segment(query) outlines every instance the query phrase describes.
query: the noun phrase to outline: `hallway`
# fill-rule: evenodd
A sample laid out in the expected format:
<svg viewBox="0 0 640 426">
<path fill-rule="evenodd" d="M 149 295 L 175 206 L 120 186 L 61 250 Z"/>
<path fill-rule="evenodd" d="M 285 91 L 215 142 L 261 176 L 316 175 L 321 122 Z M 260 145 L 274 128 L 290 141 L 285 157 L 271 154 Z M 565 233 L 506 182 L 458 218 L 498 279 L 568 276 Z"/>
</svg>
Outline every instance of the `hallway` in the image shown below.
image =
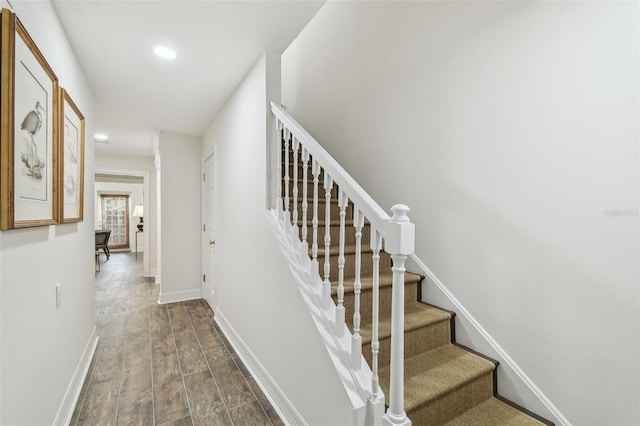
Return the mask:
<svg viewBox="0 0 640 426">
<path fill-rule="evenodd" d="M 220 330 L 213 323 L 213 312 L 204 300 L 198 300 L 162 305 L 157 305 L 159 286 L 142 277 L 142 262 L 137 262 L 133 254 L 113 253 L 109 262 L 101 255 L 101 271 L 96 273 L 96 323 L 99 342 L 74 412 L 71 425 L 201 425 L 279 425 L 283 424 Z"/>
</svg>

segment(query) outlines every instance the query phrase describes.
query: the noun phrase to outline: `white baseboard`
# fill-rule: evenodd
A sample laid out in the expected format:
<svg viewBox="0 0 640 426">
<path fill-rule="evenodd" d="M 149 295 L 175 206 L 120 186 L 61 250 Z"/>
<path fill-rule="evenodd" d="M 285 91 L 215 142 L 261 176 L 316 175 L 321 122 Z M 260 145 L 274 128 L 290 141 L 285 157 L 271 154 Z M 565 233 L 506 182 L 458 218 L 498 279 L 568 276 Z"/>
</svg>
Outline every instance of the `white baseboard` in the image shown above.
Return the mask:
<svg viewBox="0 0 640 426">
<path fill-rule="evenodd" d="M 77 367 L 72 377 L 59 408 L 55 418 L 53 424 L 63 426 L 69 424 L 73 415 L 74 409 L 77 403 L 93 357 L 98 341 L 97 331 L 95 326 L 94 326 Z"/>
<path fill-rule="evenodd" d="M 436 287 L 442 297 L 443 295 L 453 307 L 441 306 L 444 308 L 451 309 L 457 314 L 463 325 L 467 325 L 466 332 L 470 334 L 473 333 L 480 337 L 480 339 L 487 343 L 494 352 L 486 355 L 497 358 L 500 363 L 501 368 L 511 370 L 515 375 L 524 385 L 540 402 L 554 418 L 555 423 L 563 425 L 570 425 L 571 423 L 549 399 L 536 385 L 533 381 L 476 319 L 422 261 L 415 254 L 411 254 L 411 258 L 427 277 Z M 520 404 L 522 401 L 513 401 Z"/>
<path fill-rule="evenodd" d="M 196 299 L 200 299 L 202 296 L 202 288 L 197 289 L 173 292 L 166 293 L 161 291 L 158 302 L 160 304 L 172 303 L 190 300 Z"/>
<path fill-rule="evenodd" d="M 306 425 L 308 424 L 272 377 L 228 322 L 222 313 L 218 311 L 215 315 L 214 319 L 223 332 L 241 360 L 244 364 L 275 410 L 285 424 L 300 425 Z"/>
</svg>

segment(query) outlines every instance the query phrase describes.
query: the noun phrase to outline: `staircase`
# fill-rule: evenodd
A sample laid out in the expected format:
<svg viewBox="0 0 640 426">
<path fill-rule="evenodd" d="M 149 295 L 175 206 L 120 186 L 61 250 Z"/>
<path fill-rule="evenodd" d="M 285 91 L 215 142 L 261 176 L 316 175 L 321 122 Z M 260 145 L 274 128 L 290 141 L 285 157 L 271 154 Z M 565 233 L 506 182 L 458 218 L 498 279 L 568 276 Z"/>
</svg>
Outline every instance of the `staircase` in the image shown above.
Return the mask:
<svg viewBox="0 0 640 426">
<path fill-rule="evenodd" d="M 323 288 L 327 304 L 329 298 L 336 307 L 336 333 L 340 336 L 345 325 L 351 337 L 351 347 L 347 348 L 355 370 L 359 369 L 362 356 L 371 369 L 371 400 L 383 395 L 390 395 L 389 409 L 383 419 L 368 417 L 367 424 L 405 424 L 424 425 L 542 425 L 551 423 L 516 406 L 497 395 L 497 363 L 455 343 L 454 314 L 419 301 L 422 276 L 403 271 L 406 252 L 390 255 L 383 250 L 390 240 L 393 245 L 408 247 L 408 221 L 406 206 L 394 206 L 394 216 L 386 221 L 399 225 L 402 242 L 397 245 L 394 237 L 381 235 L 387 230 L 387 225 L 369 219 L 357 196 L 346 194 L 346 189 L 335 184 L 336 174 L 343 172 L 332 164 L 321 164 L 314 141 L 280 108 L 272 104 L 272 109 L 278 118 L 279 180 L 277 193 L 281 216 L 286 230 L 301 252 L 302 263 L 307 265 L 312 280 Z M 400 326 L 404 343 L 392 342 L 392 330 L 397 331 Z M 404 292 L 395 290 L 399 277 L 405 279 L 400 284 Z M 392 320 L 399 310 L 403 314 L 395 324 Z M 394 373 L 397 381 L 391 385 Z"/>
</svg>

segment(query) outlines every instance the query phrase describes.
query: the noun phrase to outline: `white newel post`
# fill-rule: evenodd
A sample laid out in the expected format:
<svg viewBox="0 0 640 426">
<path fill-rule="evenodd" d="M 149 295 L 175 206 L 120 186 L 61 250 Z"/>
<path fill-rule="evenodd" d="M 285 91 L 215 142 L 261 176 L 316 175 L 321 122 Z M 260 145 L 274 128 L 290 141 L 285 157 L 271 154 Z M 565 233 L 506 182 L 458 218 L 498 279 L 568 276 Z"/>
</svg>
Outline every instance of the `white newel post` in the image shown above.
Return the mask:
<svg viewBox="0 0 640 426">
<path fill-rule="evenodd" d="M 385 245 L 384 250 L 391 255 L 393 264 L 392 303 L 390 390 L 389 401 L 389 407 L 383 418 L 383 424 L 390 425 L 412 425 L 404 409 L 404 281 L 405 263 L 407 256 L 413 253 L 415 236 L 415 225 L 411 223 L 407 215 L 409 209 L 406 205 L 398 204 L 392 207 L 393 216 L 384 226 Z"/>
</svg>

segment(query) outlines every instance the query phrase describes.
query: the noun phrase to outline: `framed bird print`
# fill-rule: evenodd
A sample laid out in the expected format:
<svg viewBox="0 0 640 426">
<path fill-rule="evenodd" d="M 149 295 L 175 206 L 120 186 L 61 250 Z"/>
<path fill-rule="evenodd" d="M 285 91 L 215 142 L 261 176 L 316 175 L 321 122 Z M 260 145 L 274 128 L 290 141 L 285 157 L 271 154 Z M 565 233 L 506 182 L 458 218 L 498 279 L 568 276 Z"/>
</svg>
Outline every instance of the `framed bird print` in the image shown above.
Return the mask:
<svg viewBox="0 0 640 426">
<path fill-rule="evenodd" d="M 1 230 L 56 224 L 59 216 L 59 171 L 58 134 L 59 120 L 58 79 L 49 65 L 21 23 L 11 11 L 2 8 L 0 41 L 2 48 L 0 63 L 0 218 Z"/>
<path fill-rule="evenodd" d="M 79 222 L 83 220 L 84 169 L 84 117 L 65 89 L 60 89 L 59 99 L 62 104 L 60 119 L 61 138 L 59 147 L 60 159 L 60 176 L 59 189 L 60 223 Z"/>
</svg>

